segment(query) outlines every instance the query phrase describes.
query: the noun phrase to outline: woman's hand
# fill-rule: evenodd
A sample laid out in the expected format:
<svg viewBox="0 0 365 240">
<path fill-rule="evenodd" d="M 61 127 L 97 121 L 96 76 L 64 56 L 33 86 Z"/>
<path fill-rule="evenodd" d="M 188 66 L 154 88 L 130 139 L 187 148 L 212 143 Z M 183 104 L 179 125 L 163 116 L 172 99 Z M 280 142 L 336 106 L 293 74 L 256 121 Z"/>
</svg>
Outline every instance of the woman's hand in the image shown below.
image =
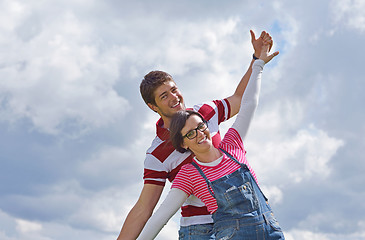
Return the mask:
<svg viewBox="0 0 365 240">
<path fill-rule="evenodd" d="M 262 47 L 261 54 L 259 58 L 260 59 L 264 61 L 266 63 L 268 63 L 272 59 L 280 53 L 277 51 L 271 54 L 269 54 L 270 49 L 271 47 L 268 41 L 267 40 L 266 42 L 264 38 L 264 44 Z"/>
</svg>

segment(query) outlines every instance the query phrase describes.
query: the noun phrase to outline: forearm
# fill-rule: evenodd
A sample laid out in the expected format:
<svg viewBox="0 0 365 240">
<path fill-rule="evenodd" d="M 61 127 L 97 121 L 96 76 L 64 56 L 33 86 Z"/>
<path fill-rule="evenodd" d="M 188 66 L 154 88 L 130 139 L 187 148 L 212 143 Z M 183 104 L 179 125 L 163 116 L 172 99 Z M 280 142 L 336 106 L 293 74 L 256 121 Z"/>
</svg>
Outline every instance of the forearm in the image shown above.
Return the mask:
<svg viewBox="0 0 365 240">
<path fill-rule="evenodd" d="M 252 65 L 254 62 L 254 60 L 252 60 L 245 74 L 244 74 L 236 88 L 236 89 L 233 95 L 227 98 L 230 103 L 231 111 L 230 117 L 231 117 L 235 116 L 238 112 L 239 110 L 242 97 L 247 87 L 252 71 Z"/>
<path fill-rule="evenodd" d="M 258 104 L 260 88 L 261 86 L 261 76 L 263 68 L 265 64 L 263 60 L 256 60 L 252 67 L 252 71 L 249 82 L 246 89 L 244 94 L 241 100 L 240 109 L 238 114 L 232 127 L 236 129 L 240 135 L 243 141 L 247 134 L 253 116 Z"/>
<path fill-rule="evenodd" d="M 120 233 L 117 239 L 118 240 L 135 240 L 138 236 L 139 234 L 142 230 L 147 221 L 152 214 L 152 211 L 145 211 L 145 209 L 140 207 L 139 205 L 135 205 L 129 213 L 124 223 Z"/>
<path fill-rule="evenodd" d="M 139 234 L 142 230 L 149 217 L 151 216 L 163 190 L 163 186 L 156 185 L 150 184 L 145 184 L 138 200 L 132 209 L 129 213 L 124 223 L 118 238 L 116 240 L 135 240 Z"/>
<path fill-rule="evenodd" d="M 252 71 L 252 65 L 254 61 L 253 59 L 246 73 L 243 77 L 238 85 L 234 94 L 228 98 L 227 98 L 230 104 L 231 108 L 231 113 L 230 117 L 231 117 L 237 114 L 240 108 L 241 101 L 243 95 L 246 90 Z M 260 37 L 256 39 L 254 32 L 250 29 L 251 36 L 251 40 L 254 50 L 254 56 L 258 59 L 261 55 L 263 46 L 265 45 L 268 46 L 268 52 L 273 44 L 273 42 L 271 36 L 267 32 L 263 31 L 260 36 Z"/>
<path fill-rule="evenodd" d="M 240 99 L 240 101 L 242 97 L 248 84 L 250 77 L 252 73 L 252 66 L 255 60 L 253 58 L 246 72 L 241 79 L 234 93 L 234 95 L 238 96 Z"/>
<path fill-rule="evenodd" d="M 180 189 L 172 188 L 161 205 L 160 206 L 148 221 L 145 226 L 143 230 L 137 240 L 145 240 L 154 239 L 168 221 L 176 212 L 182 205 L 185 201 L 187 199 L 188 195 Z"/>
</svg>

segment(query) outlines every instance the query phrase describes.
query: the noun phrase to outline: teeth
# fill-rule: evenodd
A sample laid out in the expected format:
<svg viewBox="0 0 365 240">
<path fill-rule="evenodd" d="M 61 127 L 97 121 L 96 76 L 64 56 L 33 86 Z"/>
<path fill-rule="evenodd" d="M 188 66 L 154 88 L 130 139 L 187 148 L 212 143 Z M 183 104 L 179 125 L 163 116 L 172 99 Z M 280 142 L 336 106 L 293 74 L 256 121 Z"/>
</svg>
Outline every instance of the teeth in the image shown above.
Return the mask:
<svg viewBox="0 0 365 240">
<path fill-rule="evenodd" d="M 181 102 L 177 102 L 176 104 L 171 107 L 173 108 L 179 105 L 180 103 Z"/>
<path fill-rule="evenodd" d="M 198 142 L 199 144 L 206 140 L 207 139 L 206 135 L 203 139 Z"/>
</svg>

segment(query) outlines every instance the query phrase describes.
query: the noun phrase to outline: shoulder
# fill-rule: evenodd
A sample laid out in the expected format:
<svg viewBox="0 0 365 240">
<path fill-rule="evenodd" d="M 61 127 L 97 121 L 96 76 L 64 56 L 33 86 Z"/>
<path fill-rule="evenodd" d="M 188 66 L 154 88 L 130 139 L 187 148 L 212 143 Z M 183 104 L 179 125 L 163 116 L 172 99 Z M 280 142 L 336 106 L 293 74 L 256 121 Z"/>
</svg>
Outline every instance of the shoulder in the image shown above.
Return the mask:
<svg viewBox="0 0 365 240">
<path fill-rule="evenodd" d="M 188 164 L 183 165 L 177 174 L 177 176 L 181 176 L 180 177 L 188 179 L 190 181 L 196 173 L 197 171 L 195 167 L 190 163 L 186 163 Z"/>
<path fill-rule="evenodd" d="M 241 136 L 240 135 L 237 130 L 231 127 L 231 129 L 230 127 L 224 137 L 224 139 L 227 139 L 227 141 L 232 140 L 230 141 L 235 141 L 241 144 L 243 143 L 242 140 Z"/>
<path fill-rule="evenodd" d="M 232 140 L 233 139 L 237 139 L 235 138 L 239 137 L 239 133 L 234 128 L 230 127 L 227 131 L 223 137 L 221 144 L 225 142 L 226 143 Z"/>
<path fill-rule="evenodd" d="M 190 163 L 187 164 L 183 165 L 180 170 L 181 171 L 186 172 L 190 172 L 196 168 Z"/>
<path fill-rule="evenodd" d="M 225 135 L 219 146 L 219 148 L 221 148 L 228 151 L 228 152 L 235 151 L 245 151 L 244 147 L 243 142 L 238 132 L 234 128 L 230 128 Z"/>
<path fill-rule="evenodd" d="M 180 183 L 189 184 L 187 183 L 191 184 L 192 178 L 193 168 L 192 164 L 188 163 L 188 164 L 183 165 L 179 171 L 178 172 L 173 182 L 173 184 L 182 184 Z"/>
<path fill-rule="evenodd" d="M 219 119 L 224 120 L 228 119 L 228 118 L 230 111 L 230 105 L 228 100 L 226 99 L 222 99 L 224 100 L 215 100 L 194 105 L 194 110 L 200 113 L 207 121 L 211 119 L 215 116 L 218 116 Z"/>
</svg>

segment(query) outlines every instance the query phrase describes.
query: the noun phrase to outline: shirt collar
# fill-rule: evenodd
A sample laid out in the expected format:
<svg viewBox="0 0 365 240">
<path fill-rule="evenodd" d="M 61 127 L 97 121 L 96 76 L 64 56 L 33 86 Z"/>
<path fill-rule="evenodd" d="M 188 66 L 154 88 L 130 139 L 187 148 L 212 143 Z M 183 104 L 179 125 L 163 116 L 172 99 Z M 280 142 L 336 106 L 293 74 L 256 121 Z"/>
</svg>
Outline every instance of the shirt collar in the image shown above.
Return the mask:
<svg viewBox="0 0 365 240">
<path fill-rule="evenodd" d="M 164 141 L 169 140 L 170 136 L 170 133 L 168 129 L 163 127 L 164 126 L 164 122 L 162 118 L 161 118 L 157 121 L 156 126 L 156 133 L 159 138 Z M 186 110 L 195 110 L 192 108 L 186 108 Z"/>
<path fill-rule="evenodd" d="M 163 127 L 164 125 L 163 119 L 161 118 L 157 121 L 156 126 L 156 133 L 159 138 L 164 141 L 168 140 L 170 137 L 170 133 L 168 129 Z"/>
</svg>

